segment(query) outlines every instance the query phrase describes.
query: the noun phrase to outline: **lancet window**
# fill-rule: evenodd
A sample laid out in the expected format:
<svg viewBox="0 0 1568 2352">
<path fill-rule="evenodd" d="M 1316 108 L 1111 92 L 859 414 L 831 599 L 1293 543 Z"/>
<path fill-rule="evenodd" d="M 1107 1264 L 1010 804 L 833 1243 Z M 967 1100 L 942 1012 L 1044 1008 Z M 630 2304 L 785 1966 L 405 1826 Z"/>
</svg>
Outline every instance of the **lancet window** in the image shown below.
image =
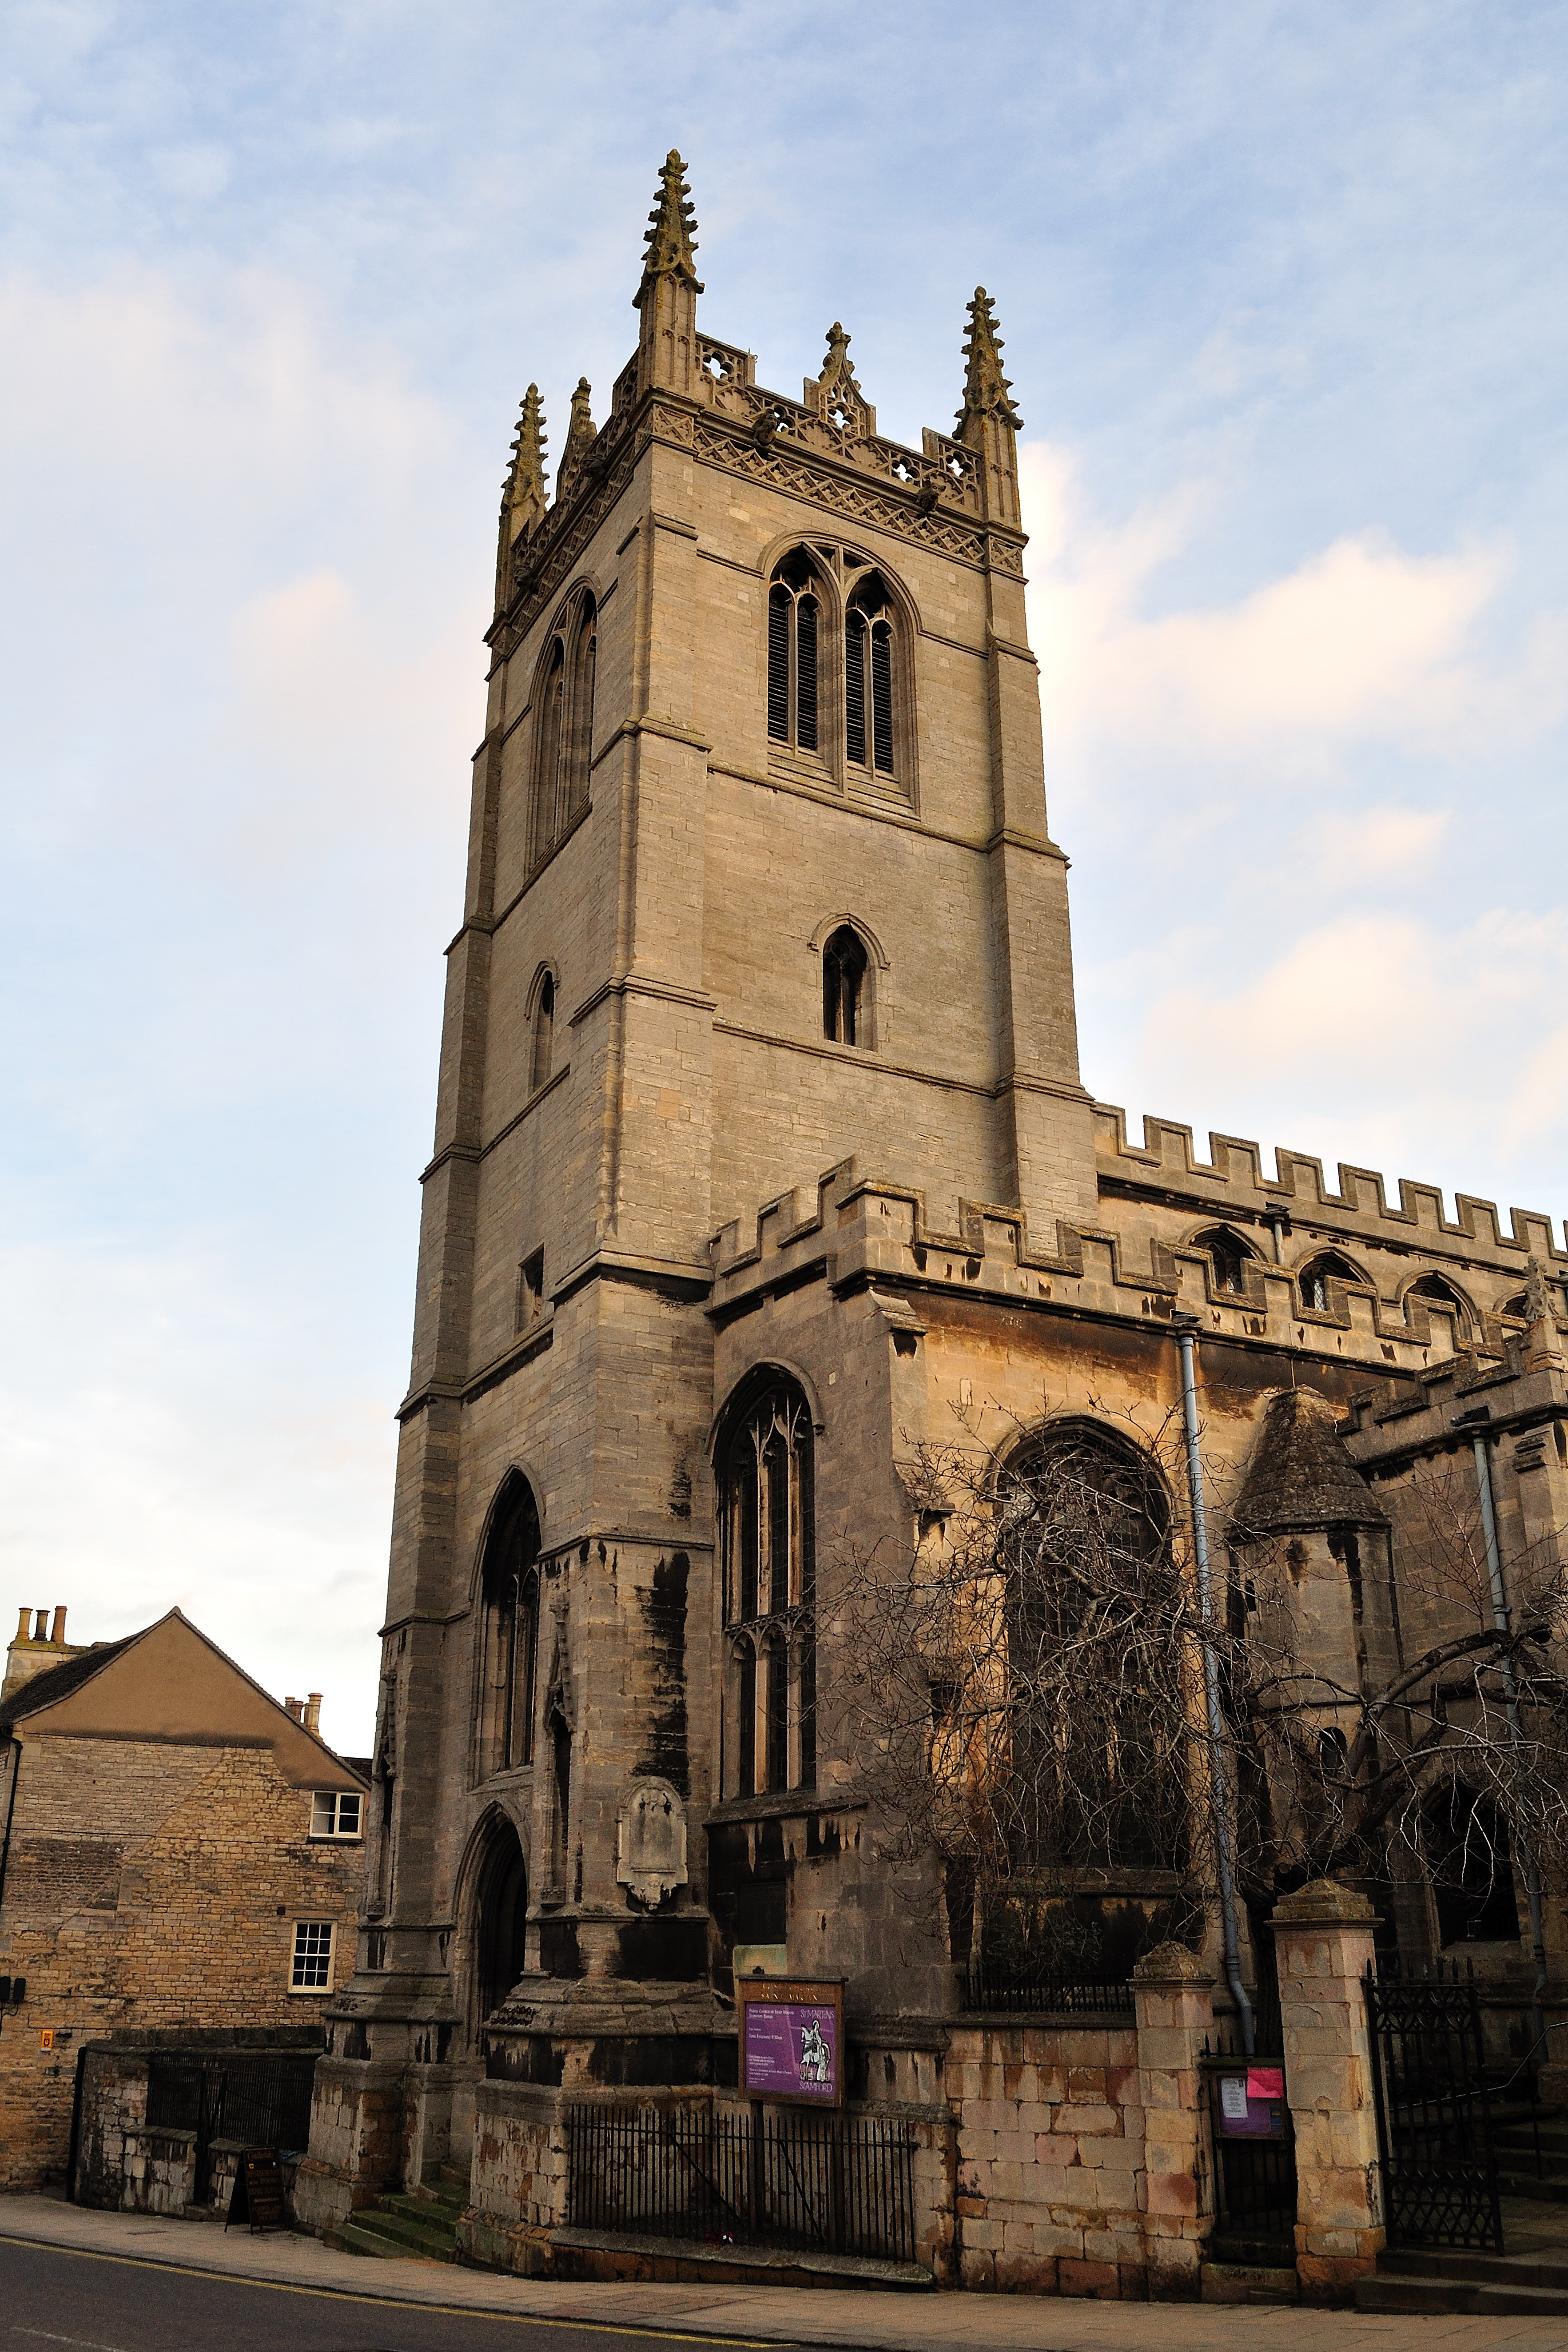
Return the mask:
<svg viewBox="0 0 1568 2352">
<path fill-rule="evenodd" d="M 819 641 L 822 609 L 821 580 L 817 567 L 803 550 L 795 550 L 776 569 L 768 596 L 768 732 L 771 740 L 797 750 L 816 753 L 819 749 Z"/>
<path fill-rule="evenodd" d="M 563 837 L 586 807 L 591 767 L 596 649 L 596 608 L 592 595 L 584 590 L 571 604 L 549 640 L 542 657 L 535 692 L 536 720 L 531 834 L 531 860 L 537 863 Z"/>
<path fill-rule="evenodd" d="M 531 1761 L 539 1615 L 539 1522 L 532 1494 L 526 1480 L 513 1474 L 499 1497 L 486 1544 L 480 1577 L 479 1688 L 478 1705 L 478 1777 L 481 1779 Z"/>
<path fill-rule="evenodd" d="M 726 1681 L 725 1784 L 728 1795 L 740 1798 L 816 1784 L 816 1685 L 813 1458 L 811 1412 L 797 1384 L 780 1377 L 763 1387 L 735 1418 L 723 1443 L 719 1464 L 728 1673 Z"/>
<path fill-rule="evenodd" d="M 846 755 L 849 765 L 889 780 L 895 774 L 894 664 L 895 612 L 881 575 L 873 572 L 852 590 L 846 618 L 845 665 Z"/>
<path fill-rule="evenodd" d="M 544 1085 L 552 1075 L 555 1003 L 555 980 L 548 970 L 539 982 L 534 1004 L 531 1031 L 530 1087 L 531 1093 Z"/>
<path fill-rule="evenodd" d="M 843 924 L 830 935 L 823 950 L 824 1034 L 830 1041 L 848 1045 L 869 1045 L 867 1000 L 869 961 L 866 946 L 851 924 Z"/>
</svg>

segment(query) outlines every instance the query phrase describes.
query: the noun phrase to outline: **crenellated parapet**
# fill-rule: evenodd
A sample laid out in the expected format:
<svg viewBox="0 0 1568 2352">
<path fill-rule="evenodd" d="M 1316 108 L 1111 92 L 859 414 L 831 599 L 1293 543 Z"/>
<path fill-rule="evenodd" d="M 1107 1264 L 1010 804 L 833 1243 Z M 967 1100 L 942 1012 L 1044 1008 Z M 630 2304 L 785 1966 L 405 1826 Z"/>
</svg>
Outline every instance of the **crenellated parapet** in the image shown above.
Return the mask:
<svg viewBox="0 0 1568 2352">
<path fill-rule="evenodd" d="M 1203 1248 L 1172 1244 L 1148 1225 L 1088 1227 L 1058 1223 L 1049 1247 L 1036 1243 L 1021 1209 L 962 1200 L 954 1231 L 931 1223 L 921 1191 L 876 1179 L 849 1160 L 824 1172 L 814 1187 L 792 1189 L 762 1204 L 753 1220 L 726 1224 L 710 1244 L 715 1279 L 707 1311 L 720 1325 L 809 1282 L 821 1281 L 841 1295 L 882 1285 L 900 1294 L 937 1292 L 1029 1311 L 1159 1326 L 1178 1310 L 1197 1315 L 1210 1336 L 1406 1376 L 1457 1359 L 1468 1361 L 1479 1378 L 1488 1363 L 1510 1361 L 1520 1344 L 1517 1334 L 1489 1316 L 1475 1329 L 1462 1309 L 1411 1293 L 1384 1294 L 1374 1283 L 1330 1280 L 1321 1307 L 1307 1305 L 1289 1265 L 1258 1260 L 1245 1265 L 1236 1288 L 1220 1281 L 1213 1256 Z"/>
<path fill-rule="evenodd" d="M 1276 1175 L 1265 1175 L 1261 1148 L 1251 1140 L 1210 1133 L 1208 1162 L 1197 1156 L 1191 1128 L 1161 1118 L 1144 1118 L 1142 1148 L 1128 1142 L 1125 1112 L 1113 1106 L 1095 1105 L 1097 1161 L 1102 1190 L 1130 1198 L 1181 1196 L 1197 1210 L 1269 1224 L 1281 1220 L 1292 1230 L 1366 1241 L 1462 1263 L 1482 1263 L 1523 1282 L 1531 1255 L 1568 1268 L 1568 1251 L 1559 1245 L 1550 1216 L 1513 1207 L 1506 1232 L 1492 1201 L 1456 1194 L 1454 1219 L 1446 1218 L 1441 1188 L 1404 1179 L 1398 1181 L 1398 1205 L 1391 1204 L 1383 1175 L 1349 1163 L 1338 1164 L 1338 1190 L 1326 1181 L 1321 1160 L 1283 1148 L 1276 1150 Z"/>
</svg>

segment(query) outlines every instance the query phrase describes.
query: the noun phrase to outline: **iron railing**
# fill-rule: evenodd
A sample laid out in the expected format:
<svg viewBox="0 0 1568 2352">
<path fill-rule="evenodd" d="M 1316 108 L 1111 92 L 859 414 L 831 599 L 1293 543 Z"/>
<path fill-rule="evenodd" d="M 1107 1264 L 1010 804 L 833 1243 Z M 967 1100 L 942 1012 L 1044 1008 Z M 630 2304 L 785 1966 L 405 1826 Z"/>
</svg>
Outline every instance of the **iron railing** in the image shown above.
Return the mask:
<svg viewBox="0 0 1568 2352">
<path fill-rule="evenodd" d="M 569 2225 L 624 2234 L 841 2252 L 902 2262 L 915 2260 L 912 2144 L 907 2126 L 890 2120 L 793 2110 L 760 2116 L 742 2108 L 569 2106 Z"/>
<path fill-rule="evenodd" d="M 195 2128 L 206 2138 L 227 2138 L 283 2150 L 303 2149 L 309 2143 L 312 2086 L 316 2060 L 314 2053 L 224 2053 L 212 2055 L 155 2054 L 150 2058 L 146 2122 L 152 2127 Z"/>
<path fill-rule="evenodd" d="M 985 1965 L 965 1973 L 963 2004 L 969 2011 L 984 2013 L 1133 2014 L 1131 1982 L 1037 1975 L 1027 1969 Z"/>
</svg>

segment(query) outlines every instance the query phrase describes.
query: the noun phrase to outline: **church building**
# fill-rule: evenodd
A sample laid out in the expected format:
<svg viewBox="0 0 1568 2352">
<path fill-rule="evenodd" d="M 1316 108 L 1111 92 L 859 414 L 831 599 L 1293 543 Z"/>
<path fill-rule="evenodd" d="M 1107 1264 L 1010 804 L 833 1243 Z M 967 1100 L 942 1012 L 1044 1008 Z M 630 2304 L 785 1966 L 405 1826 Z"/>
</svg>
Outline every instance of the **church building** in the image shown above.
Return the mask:
<svg viewBox="0 0 1568 2352">
<path fill-rule="evenodd" d="M 446 2174 L 468 2182 L 460 2241 L 474 2260 L 558 2271 L 584 2227 L 574 2116 L 674 2098 L 711 2116 L 738 2101 L 736 1986 L 777 1975 L 841 1988 L 850 2110 L 910 2129 L 934 2213 L 910 2253 L 945 2283 L 1143 2293 L 1161 2271 L 1143 2189 L 1054 2173 L 1049 2226 L 1005 2217 L 942 2119 L 977 2094 L 952 2054 L 984 2031 L 984 1924 L 964 1870 L 898 1859 L 842 1704 L 857 1574 L 913 1555 L 952 1508 L 920 1473 L 958 1439 L 1004 1477 L 1066 1430 L 1118 1493 L 1135 1476 L 1184 1529 L 1193 1496 L 1154 1433 L 1181 1422 L 1184 1334 L 1197 1373 L 1204 1472 L 1258 1538 L 1288 1548 L 1297 1598 L 1342 1688 L 1394 1674 L 1425 1603 L 1399 1607 L 1402 1496 L 1423 1463 L 1472 1469 L 1469 1423 L 1484 1422 L 1502 1554 L 1550 1549 L 1568 1510 L 1563 1249 L 1548 1219 L 1342 1168 L 1150 1119 L 1138 1136 L 1083 1083 L 1076 1040 L 1067 858 L 1049 826 L 1037 664 L 1027 639 L 1016 408 L 991 297 L 968 304 L 955 423 L 908 448 L 882 436 L 839 323 L 797 398 L 763 388 L 753 356 L 700 326 L 693 209 L 679 154 L 662 166 L 635 300 L 637 345 L 601 407 L 580 382 L 548 494 L 543 414 L 529 386 L 502 496 L 484 736 L 476 754 L 465 899 L 453 938 L 399 1460 L 357 1967 L 339 1971 L 298 2210 L 327 2230 L 385 2189 Z M 1108 1991 L 1094 2113 L 1142 2149 L 1127 1986 L 1152 1935 L 1185 1945 L 1222 2018 L 1237 2016 L 1215 1903 L 1183 1906 L 1180 1859 L 1131 1847 L 1100 1853 L 1079 1890 Z M 1529 1996 L 1531 1930 L 1522 1877 L 1502 1864 L 1465 1915 L 1485 1966 Z M 1455 1908 L 1407 1869 L 1392 1873 L 1375 1936 L 1417 1958 L 1443 1949 Z M 1244 1909 L 1227 1965 L 1261 2014 L 1268 1935 Z M 1215 1538 L 1214 1570 L 1246 1609 L 1247 1559 Z M 1565 1923 L 1548 1894 L 1542 1928 L 1557 1982 Z"/>
</svg>

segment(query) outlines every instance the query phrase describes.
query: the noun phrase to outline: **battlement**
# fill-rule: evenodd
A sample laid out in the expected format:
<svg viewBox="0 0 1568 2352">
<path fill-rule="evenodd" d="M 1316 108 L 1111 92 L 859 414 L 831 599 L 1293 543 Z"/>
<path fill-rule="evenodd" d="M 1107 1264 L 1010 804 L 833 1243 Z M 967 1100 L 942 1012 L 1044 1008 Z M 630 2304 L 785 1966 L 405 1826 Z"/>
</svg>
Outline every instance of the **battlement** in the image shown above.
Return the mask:
<svg viewBox="0 0 1568 2352">
<path fill-rule="evenodd" d="M 1207 1163 L 1195 1153 L 1192 1128 L 1167 1119 L 1145 1116 L 1142 1148 L 1128 1143 L 1126 1115 L 1118 1106 L 1094 1106 L 1097 1162 L 1102 1185 L 1117 1191 L 1184 1194 L 1204 1209 L 1268 1222 L 1275 1217 L 1409 1250 L 1439 1244 L 1434 1254 L 1475 1261 L 1522 1277 L 1529 1256 L 1568 1266 L 1568 1251 L 1558 1245 L 1550 1216 L 1511 1207 L 1507 1232 L 1492 1201 L 1457 1193 L 1453 1220 L 1445 1217 L 1440 1187 L 1399 1179 L 1397 1206 L 1390 1204 L 1384 1177 L 1376 1171 L 1340 1162 L 1337 1192 L 1326 1182 L 1321 1160 L 1277 1147 L 1273 1178 L 1264 1173 L 1261 1148 L 1250 1140 L 1211 1132 Z"/>
<path fill-rule="evenodd" d="M 795 1188 L 763 1204 L 749 1228 L 739 1219 L 721 1229 L 710 1245 L 715 1281 L 707 1311 L 720 1323 L 816 1280 L 844 1293 L 884 1283 L 900 1291 L 952 1292 L 1028 1310 L 1167 1323 L 1176 1310 L 1199 1315 L 1208 1334 L 1408 1375 L 1461 1357 L 1477 1366 L 1506 1360 L 1517 1346 L 1517 1332 L 1483 1309 L 1471 1318 L 1457 1306 L 1415 1294 L 1404 1279 L 1385 1292 L 1373 1283 L 1330 1279 L 1321 1308 L 1305 1305 L 1290 1266 L 1258 1260 L 1242 1267 L 1239 1289 L 1222 1286 L 1208 1251 L 1169 1244 L 1153 1232 L 1130 1234 L 1058 1223 L 1052 1248 L 1036 1245 L 1022 1210 L 963 1200 L 953 1233 L 931 1225 L 921 1191 L 865 1175 L 852 1159 L 826 1171 L 812 1188 Z"/>
</svg>

